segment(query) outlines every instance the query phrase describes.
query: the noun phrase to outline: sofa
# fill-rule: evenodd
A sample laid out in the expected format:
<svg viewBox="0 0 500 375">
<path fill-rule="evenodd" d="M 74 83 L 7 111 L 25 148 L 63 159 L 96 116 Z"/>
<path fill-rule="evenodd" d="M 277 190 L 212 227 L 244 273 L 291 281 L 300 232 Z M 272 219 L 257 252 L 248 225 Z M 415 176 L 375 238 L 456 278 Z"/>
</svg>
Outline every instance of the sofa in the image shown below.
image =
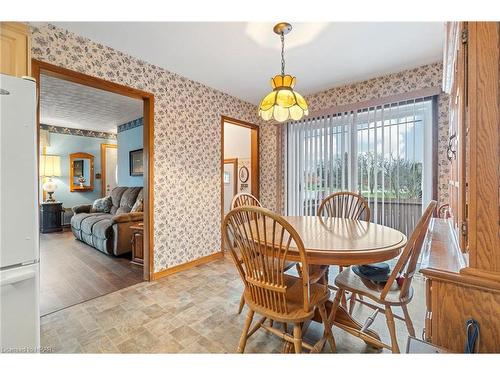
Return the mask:
<svg viewBox="0 0 500 375">
<path fill-rule="evenodd" d="M 131 252 L 131 241 L 132 231 L 129 227 L 135 222 L 143 221 L 142 203 L 143 197 L 143 187 L 117 187 L 112 190 L 110 197 L 106 197 L 95 201 L 94 204 L 79 205 L 72 208 L 74 214 L 71 219 L 71 230 L 76 238 L 104 253 L 116 256 Z M 106 206 L 104 209 L 99 206 L 99 203 L 106 201 Z M 135 211 L 140 207 L 140 212 L 131 212 L 133 207 Z"/>
</svg>

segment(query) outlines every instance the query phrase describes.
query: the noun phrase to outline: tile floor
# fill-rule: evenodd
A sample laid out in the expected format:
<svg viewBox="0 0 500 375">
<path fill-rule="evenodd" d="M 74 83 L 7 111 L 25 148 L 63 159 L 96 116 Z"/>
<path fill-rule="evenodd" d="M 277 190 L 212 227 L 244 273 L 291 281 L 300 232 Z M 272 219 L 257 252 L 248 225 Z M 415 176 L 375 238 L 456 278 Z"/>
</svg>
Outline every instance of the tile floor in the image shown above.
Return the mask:
<svg viewBox="0 0 500 375">
<path fill-rule="evenodd" d="M 42 344 L 49 352 L 72 353 L 232 353 L 236 351 L 246 312 L 246 307 L 241 315 L 236 315 L 242 288 L 242 284 L 231 260 L 226 258 L 153 282 L 143 282 L 124 289 L 71 307 L 48 315 L 41 319 Z M 249 339 L 245 352 L 256 353 L 277 353 L 281 352 L 282 340 L 261 329 Z M 424 284 L 422 277 L 416 277 L 414 281 L 415 297 L 409 307 L 418 337 L 422 332 L 425 311 Z M 333 327 L 339 353 L 354 353 L 379 352 L 360 340 L 335 327 Z M 390 338 L 382 314 L 372 326 L 387 343 Z M 403 322 L 396 320 L 400 350 L 405 352 L 407 333 Z M 315 341 L 322 335 L 321 325 L 312 323 L 306 335 L 306 340 Z M 369 309 L 358 304 L 353 315 L 365 319 L 370 313 Z M 330 272 L 332 281 L 335 273 L 333 268 Z M 325 353 L 330 349 L 326 344 Z"/>
</svg>

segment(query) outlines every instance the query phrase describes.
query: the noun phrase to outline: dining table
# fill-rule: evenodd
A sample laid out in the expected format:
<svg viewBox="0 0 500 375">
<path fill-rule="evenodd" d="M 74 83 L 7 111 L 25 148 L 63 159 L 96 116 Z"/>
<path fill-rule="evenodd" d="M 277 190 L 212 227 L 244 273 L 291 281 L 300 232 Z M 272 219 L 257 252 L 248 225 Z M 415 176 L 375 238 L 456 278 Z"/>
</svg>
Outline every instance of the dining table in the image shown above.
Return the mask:
<svg viewBox="0 0 500 375">
<path fill-rule="evenodd" d="M 292 225 L 302 239 L 306 252 L 307 260 L 310 265 L 348 266 L 375 263 L 389 260 L 398 256 L 406 244 L 407 240 L 406 236 L 399 231 L 387 226 L 361 220 L 356 220 L 347 218 L 310 216 L 284 216 L 285 220 Z M 353 328 L 358 330 L 362 328 L 362 324 L 352 317 L 344 306 L 340 305 L 331 323 L 342 329 Z M 291 245 L 287 258 L 292 261 L 300 261 L 299 251 Z M 364 333 L 378 340 L 380 339 L 378 333 L 368 328 Z M 326 306 L 329 317 L 332 304 L 329 300 Z M 272 231 L 272 222 L 269 221 L 267 230 Z M 289 351 L 294 349 L 284 345 L 284 351 Z M 360 337 L 364 341 L 373 346 L 378 347 L 373 342 L 369 342 Z M 315 320 L 321 321 L 319 316 L 315 316 Z"/>
</svg>

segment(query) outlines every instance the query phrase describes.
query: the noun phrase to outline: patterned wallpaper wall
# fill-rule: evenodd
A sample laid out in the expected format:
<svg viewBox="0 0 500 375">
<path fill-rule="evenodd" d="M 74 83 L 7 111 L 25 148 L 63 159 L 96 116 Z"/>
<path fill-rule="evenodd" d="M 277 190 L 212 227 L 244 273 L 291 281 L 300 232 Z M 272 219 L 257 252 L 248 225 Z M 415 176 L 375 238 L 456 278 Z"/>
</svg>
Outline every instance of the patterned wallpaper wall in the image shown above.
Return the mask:
<svg viewBox="0 0 500 375">
<path fill-rule="evenodd" d="M 32 50 L 33 58 L 104 79 L 153 93 L 155 97 L 155 130 L 154 145 L 155 149 L 154 172 L 155 228 L 154 235 L 155 247 L 154 270 L 158 271 L 208 255 L 220 249 L 220 129 L 220 116 L 224 115 L 260 125 L 260 191 L 262 204 L 273 210 L 281 212 L 284 202 L 277 202 L 277 184 L 283 181 L 283 171 L 277 168 L 282 154 L 278 150 L 277 135 L 282 126 L 261 122 L 257 116 L 256 106 L 103 45 L 51 25 L 32 28 Z M 330 89 L 307 97 L 311 111 L 441 85 L 441 64 L 436 63 L 410 70 L 350 85 Z M 439 95 L 439 202 L 447 201 L 448 163 L 446 159 L 447 120 L 448 110 L 446 95 Z"/>
<path fill-rule="evenodd" d="M 155 203 L 154 220 L 154 270 L 158 271 L 202 257 L 220 250 L 220 155 L 221 151 L 220 136 L 220 117 L 224 115 L 261 125 L 261 201 L 269 208 L 276 209 L 275 193 L 276 175 L 276 131 L 274 125 L 263 124 L 258 120 L 256 107 L 251 104 L 108 47 L 51 25 L 32 28 L 32 52 L 33 58 L 107 80 L 150 92 L 155 95 L 155 121 L 154 199 Z"/>
<path fill-rule="evenodd" d="M 433 87 L 441 87 L 442 77 L 442 63 L 433 63 L 416 68 L 371 79 L 339 87 L 332 88 L 315 94 L 306 96 L 309 104 L 310 112 L 314 112 L 336 106 L 362 102 L 366 101 Z M 448 196 L 449 163 L 446 157 L 446 150 L 448 134 L 448 95 L 442 92 L 438 97 L 438 204 L 448 203 Z M 283 179 L 285 171 L 280 171 Z M 280 209 L 284 209 L 284 201 Z"/>
</svg>

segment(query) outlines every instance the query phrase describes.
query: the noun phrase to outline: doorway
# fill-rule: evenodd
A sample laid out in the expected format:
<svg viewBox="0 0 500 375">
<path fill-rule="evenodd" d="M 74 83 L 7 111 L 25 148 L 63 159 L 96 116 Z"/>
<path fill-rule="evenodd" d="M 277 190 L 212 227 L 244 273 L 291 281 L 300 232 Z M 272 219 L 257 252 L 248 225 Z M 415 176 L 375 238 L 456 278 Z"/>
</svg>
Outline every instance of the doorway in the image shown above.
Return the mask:
<svg viewBox="0 0 500 375">
<path fill-rule="evenodd" d="M 224 211 L 224 215 L 228 213 L 231 207 L 231 203 L 233 198 L 238 192 L 238 158 L 233 158 L 231 159 L 224 159 L 224 192 L 223 190 L 224 198 L 224 205 L 223 209 Z"/>
<path fill-rule="evenodd" d="M 110 82 L 33 59 L 32 64 L 32 74 L 37 83 L 37 109 L 39 165 L 47 169 L 44 164 L 53 159 L 57 159 L 61 168 L 69 168 L 70 172 L 77 173 L 73 179 L 66 177 L 64 171 L 52 176 L 61 176 L 56 182 L 59 187 L 54 196 L 61 196 L 62 190 L 67 188 L 70 197 L 98 194 L 92 201 L 110 194 L 115 186 L 127 186 L 131 189 L 124 189 L 123 196 L 127 195 L 126 204 L 130 211 L 137 212 L 135 221 L 123 229 L 124 236 L 113 235 L 120 239 L 118 244 L 110 237 L 97 238 L 100 233 L 92 233 L 92 239 L 79 238 L 68 219 L 68 230 L 59 232 L 65 234 L 47 246 L 50 251 L 59 247 L 73 251 L 74 256 L 69 256 L 70 251 L 60 251 L 61 256 L 55 255 L 45 262 L 47 267 L 54 265 L 63 273 L 72 277 L 72 282 L 78 284 L 77 293 L 63 295 L 59 287 L 58 292 L 50 293 L 59 280 L 47 278 L 48 294 L 54 298 L 48 309 L 55 305 L 66 307 L 114 291 L 143 280 L 151 281 L 153 270 L 153 146 L 154 96 L 146 92 Z M 113 96 L 126 103 L 138 102 L 137 119 L 128 121 L 118 127 L 113 138 L 105 139 L 105 132 L 83 129 L 70 130 L 70 125 L 61 132 L 61 126 L 41 126 L 42 96 L 42 83 L 45 82 L 45 88 L 50 81 L 57 81 L 63 87 L 76 85 L 86 92 L 97 91 L 111 100 L 104 103 L 108 106 L 104 114 L 114 113 L 119 115 L 119 111 L 110 110 Z M 49 155 L 50 148 L 55 145 L 47 147 L 47 133 L 51 133 L 54 140 L 63 135 L 80 136 L 73 151 L 64 150 L 57 155 Z M 141 265 L 137 265 L 137 259 L 130 256 L 131 250 L 124 247 L 132 243 L 132 239 L 137 243 L 139 237 L 135 234 L 140 234 Z M 83 147 L 85 137 L 92 138 L 93 151 L 85 153 L 86 159 L 76 158 Z M 130 177 L 125 183 L 119 182 L 117 164 L 124 164 L 121 169 Z M 130 150 L 120 146 L 120 136 L 126 140 L 141 140 L 140 150 L 133 142 L 123 142 Z M 39 206 L 43 208 L 46 198 L 42 191 L 43 179 L 39 186 Z M 121 148 L 127 156 L 121 160 L 118 154 Z M 70 216 L 79 213 L 69 208 L 62 212 L 71 211 Z M 125 136 L 128 130 L 136 132 L 131 137 Z M 107 213 L 111 216 L 116 214 L 103 209 L 102 214 Z M 141 180 L 139 185 L 134 185 L 133 179 Z M 93 228 L 97 226 L 90 222 L 86 227 Z M 128 270 L 136 267 L 135 276 Z M 85 271 L 87 276 L 79 277 Z M 67 197 L 68 207 L 72 206 Z M 57 212 L 52 216 L 57 219 Z M 135 233 L 128 233 L 133 229 Z"/>
<path fill-rule="evenodd" d="M 110 195 L 113 189 L 118 186 L 118 174 L 117 170 L 118 162 L 118 152 L 116 144 L 101 144 L 101 167 L 102 173 L 101 196 L 104 197 Z"/>
<path fill-rule="evenodd" d="M 259 199 L 260 171 L 259 158 L 259 127 L 254 124 L 224 116 L 221 119 L 221 228 L 224 217 L 229 211 L 232 200 L 235 195 L 241 193 L 249 193 Z"/>
</svg>

